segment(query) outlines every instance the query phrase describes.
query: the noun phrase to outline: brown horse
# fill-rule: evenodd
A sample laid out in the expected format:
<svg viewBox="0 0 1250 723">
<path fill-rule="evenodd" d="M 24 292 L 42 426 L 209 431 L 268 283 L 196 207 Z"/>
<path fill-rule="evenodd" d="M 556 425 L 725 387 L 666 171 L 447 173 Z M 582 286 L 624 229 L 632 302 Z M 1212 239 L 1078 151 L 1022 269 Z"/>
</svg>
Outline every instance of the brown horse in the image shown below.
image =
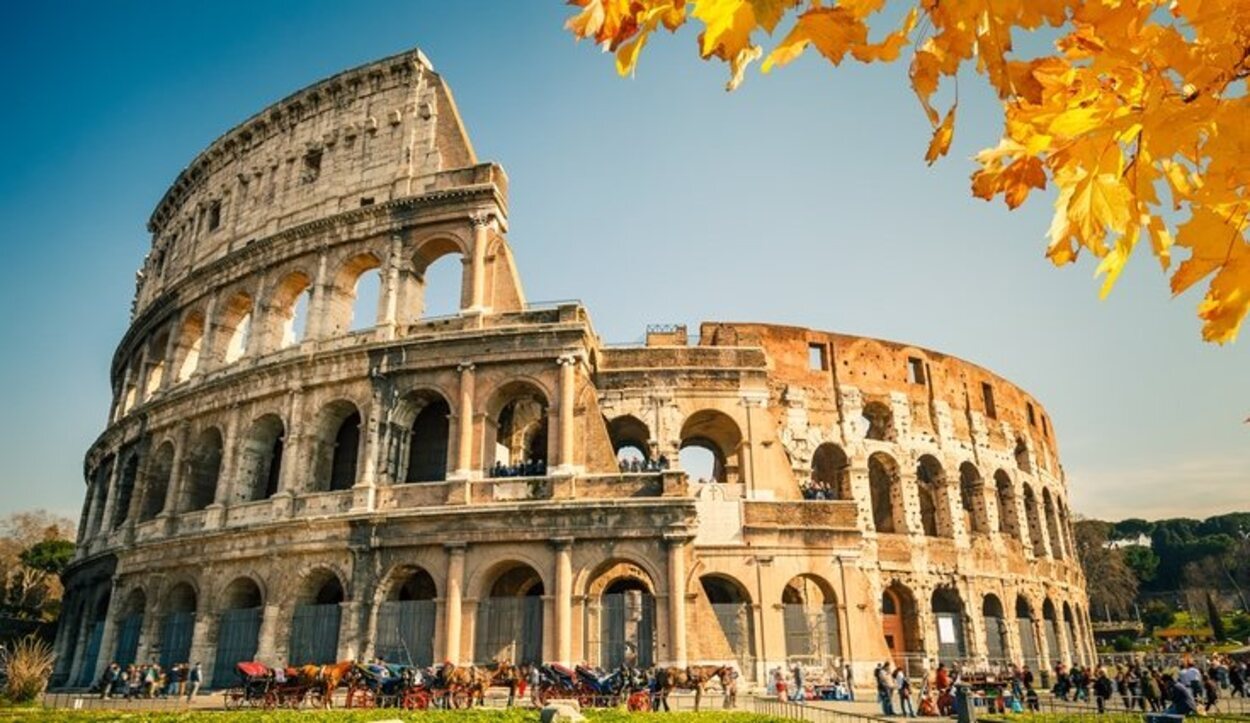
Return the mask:
<svg viewBox="0 0 1250 723">
<path fill-rule="evenodd" d="M 718 679 L 723 690 L 727 690 L 733 669 L 729 666 L 703 665 L 699 666 L 659 668 L 656 672 L 656 681 L 659 694 L 658 705 L 662 705 L 665 711 L 669 711 L 668 696 L 675 689 L 695 691 L 695 711 L 699 710 L 700 702 L 706 685 L 714 678 Z"/>
<path fill-rule="evenodd" d="M 318 690 L 322 697 L 322 708 L 331 709 L 334 692 L 354 668 L 354 661 L 343 661 L 330 665 L 308 665 L 286 669 L 287 679 L 296 681 L 301 685 L 306 686 L 311 690 Z"/>
<path fill-rule="evenodd" d="M 439 670 L 439 675 L 445 688 L 444 697 L 446 703 L 449 699 L 454 707 L 460 707 L 461 703 L 466 703 L 468 707 L 484 704 L 484 692 L 491 684 L 493 676 L 490 671 L 474 666 L 459 666 L 449 661 L 443 664 Z"/>
</svg>

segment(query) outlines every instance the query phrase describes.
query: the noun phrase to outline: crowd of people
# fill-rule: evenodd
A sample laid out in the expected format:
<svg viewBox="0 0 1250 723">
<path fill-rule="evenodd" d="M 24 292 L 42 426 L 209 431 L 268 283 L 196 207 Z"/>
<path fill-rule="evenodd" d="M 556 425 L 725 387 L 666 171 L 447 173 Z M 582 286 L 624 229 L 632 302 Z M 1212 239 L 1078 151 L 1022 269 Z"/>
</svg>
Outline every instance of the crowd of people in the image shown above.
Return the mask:
<svg viewBox="0 0 1250 723">
<path fill-rule="evenodd" d="M 1192 659 L 1185 659 L 1174 670 L 1136 662 L 1095 668 L 1077 666 L 1067 669 L 1061 664 L 1055 666 L 1056 682 L 1053 692 L 1059 700 L 1093 701 L 1099 712 L 1104 712 L 1112 699 L 1118 698 L 1124 709 L 1157 712 L 1164 711 L 1186 715 L 1196 713 L 1200 707 L 1204 711 L 1218 710 L 1220 697 L 1250 697 L 1250 670 L 1245 662 L 1214 656 L 1202 666 Z"/>
<path fill-rule="evenodd" d="M 496 461 L 491 470 L 490 477 L 495 478 L 546 476 L 547 468 L 546 461 L 541 459 L 528 459 L 512 464 L 505 464 L 501 461 Z"/>
<path fill-rule="evenodd" d="M 623 458 L 619 460 L 619 468 L 621 473 L 650 473 L 661 472 L 669 469 L 670 465 L 669 461 L 666 456 L 662 455 L 655 460 L 636 457 L 625 459 Z"/>
<path fill-rule="evenodd" d="M 101 699 L 122 698 L 126 699 L 147 698 L 171 698 L 185 696 L 189 701 L 198 693 L 203 681 L 203 672 L 200 662 L 193 665 L 181 663 L 165 668 L 154 662 L 143 664 L 130 664 L 124 667 L 113 661 L 105 670 L 98 684 Z"/>
</svg>

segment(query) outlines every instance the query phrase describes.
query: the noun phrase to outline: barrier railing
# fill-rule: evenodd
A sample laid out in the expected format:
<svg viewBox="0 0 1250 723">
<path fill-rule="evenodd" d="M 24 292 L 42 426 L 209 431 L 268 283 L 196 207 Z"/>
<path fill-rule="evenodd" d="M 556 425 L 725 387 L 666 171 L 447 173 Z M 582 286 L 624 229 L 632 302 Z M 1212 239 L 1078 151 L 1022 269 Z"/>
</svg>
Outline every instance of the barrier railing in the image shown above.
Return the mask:
<svg viewBox="0 0 1250 723">
<path fill-rule="evenodd" d="M 762 697 L 752 697 L 749 710 L 759 714 L 800 721 L 809 721 L 813 723 L 875 723 L 889 719 L 870 716 L 834 709 L 785 701 L 774 698 Z"/>
<path fill-rule="evenodd" d="M 1051 697 L 1042 697 L 1039 702 L 1042 713 L 1062 714 L 1065 718 L 1071 716 L 1073 720 L 1096 721 L 1107 716 L 1123 715 L 1142 716 L 1161 715 L 1168 705 L 1166 700 L 1159 702 L 1154 710 L 1144 698 L 1132 696 L 1126 697 L 1117 695 L 1107 698 L 1103 713 L 1098 712 L 1095 701 L 1068 701 Z M 1222 696 L 1215 706 L 1203 713 L 1204 719 L 1211 720 L 1245 721 L 1250 720 L 1250 703 L 1243 698 L 1232 699 Z M 1198 705 L 1199 710 L 1203 710 L 1206 706 L 1199 700 Z"/>
</svg>

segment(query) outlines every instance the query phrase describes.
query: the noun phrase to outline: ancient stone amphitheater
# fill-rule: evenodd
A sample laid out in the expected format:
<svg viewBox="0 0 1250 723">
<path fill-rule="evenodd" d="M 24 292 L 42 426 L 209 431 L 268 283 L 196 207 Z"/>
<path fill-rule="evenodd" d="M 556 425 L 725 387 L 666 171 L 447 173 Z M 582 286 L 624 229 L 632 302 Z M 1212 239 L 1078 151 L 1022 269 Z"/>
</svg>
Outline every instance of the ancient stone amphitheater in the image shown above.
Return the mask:
<svg viewBox="0 0 1250 723">
<path fill-rule="evenodd" d="M 378 656 L 400 662 L 511 660 L 659 664 L 734 661 L 749 681 L 782 663 L 853 669 L 862 686 L 875 663 L 891 658 L 916 670 L 937 660 L 977 665 L 1091 660 L 1092 641 L 1081 572 L 1074 559 L 1065 481 L 1047 411 L 1025 391 L 975 364 L 906 344 L 761 323 L 704 323 L 693 340 L 683 327 L 649 327 L 644 344 L 605 346 L 580 303 L 528 303 L 508 239 L 507 177 L 500 165 L 478 162 L 445 81 L 416 50 L 337 74 L 274 104 L 214 141 L 178 176 L 150 217 L 151 249 L 138 276 L 131 323 L 112 360 L 113 400 L 107 426 L 86 455 L 79 552 L 68 573 L 55 686 L 86 686 L 112 661 L 202 662 L 212 684 L 228 684 L 236 660 L 298 663 Z M 434 318 L 424 313 L 429 267 L 446 256 L 458 268 L 459 312 Z"/>
</svg>

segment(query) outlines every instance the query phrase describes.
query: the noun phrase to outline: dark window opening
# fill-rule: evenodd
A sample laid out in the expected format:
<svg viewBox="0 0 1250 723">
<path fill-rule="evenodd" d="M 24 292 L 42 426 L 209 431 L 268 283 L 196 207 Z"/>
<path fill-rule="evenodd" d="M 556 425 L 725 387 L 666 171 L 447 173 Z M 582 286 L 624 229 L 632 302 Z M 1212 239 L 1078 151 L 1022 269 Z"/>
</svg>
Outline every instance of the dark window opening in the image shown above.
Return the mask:
<svg viewBox="0 0 1250 723">
<path fill-rule="evenodd" d="M 317 150 L 307 152 L 303 158 L 303 166 L 302 181 L 305 183 L 312 183 L 319 177 L 321 168 L 322 158 L 322 151 Z"/>
<path fill-rule="evenodd" d="M 808 355 L 809 369 L 816 371 L 823 371 L 828 369 L 826 350 L 826 345 L 817 343 L 809 344 Z"/>
<path fill-rule="evenodd" d="M 1028 422 L 1030 426 L 1036 426 L 1035 410 L 1031 403 L 1026 403 L 1026 407 Z"/>
<path fill-rule="evenodd" d="M 360 207 L 370 206 L 374 204 L 374 197 L 361 197 L 360 200 Z"/>
<path fill-rule="evenodd" d="M 1044 416 L 1041 417 L 1042 425 L 1043 435 L 1047 438 L 1049 437 L 1049 432 L 1047 418 Z"/>
<path fill-rule="evenodd" d="M 215 201 L 210 204 L 208 212 L 208 230 L 211 231 L 215 230 L 220 226 L 221 220 L 221 201 Z"/>
<path fill-rule="evenodd" d="M 926 379 L 925 370 L 923 361 L 919 358 L 913 357 L 909 357 L 907 361 L 908 373 L 908 382 L 912 384 L 926 384 Z"/>
<path fill-rule="evenodd" d="M 982 382 L 982 392 L 985 415 L 992 419 L 997 419 L 995 403 L 994 402 L 993 390 L 990 384 Z"/>
</svg>

